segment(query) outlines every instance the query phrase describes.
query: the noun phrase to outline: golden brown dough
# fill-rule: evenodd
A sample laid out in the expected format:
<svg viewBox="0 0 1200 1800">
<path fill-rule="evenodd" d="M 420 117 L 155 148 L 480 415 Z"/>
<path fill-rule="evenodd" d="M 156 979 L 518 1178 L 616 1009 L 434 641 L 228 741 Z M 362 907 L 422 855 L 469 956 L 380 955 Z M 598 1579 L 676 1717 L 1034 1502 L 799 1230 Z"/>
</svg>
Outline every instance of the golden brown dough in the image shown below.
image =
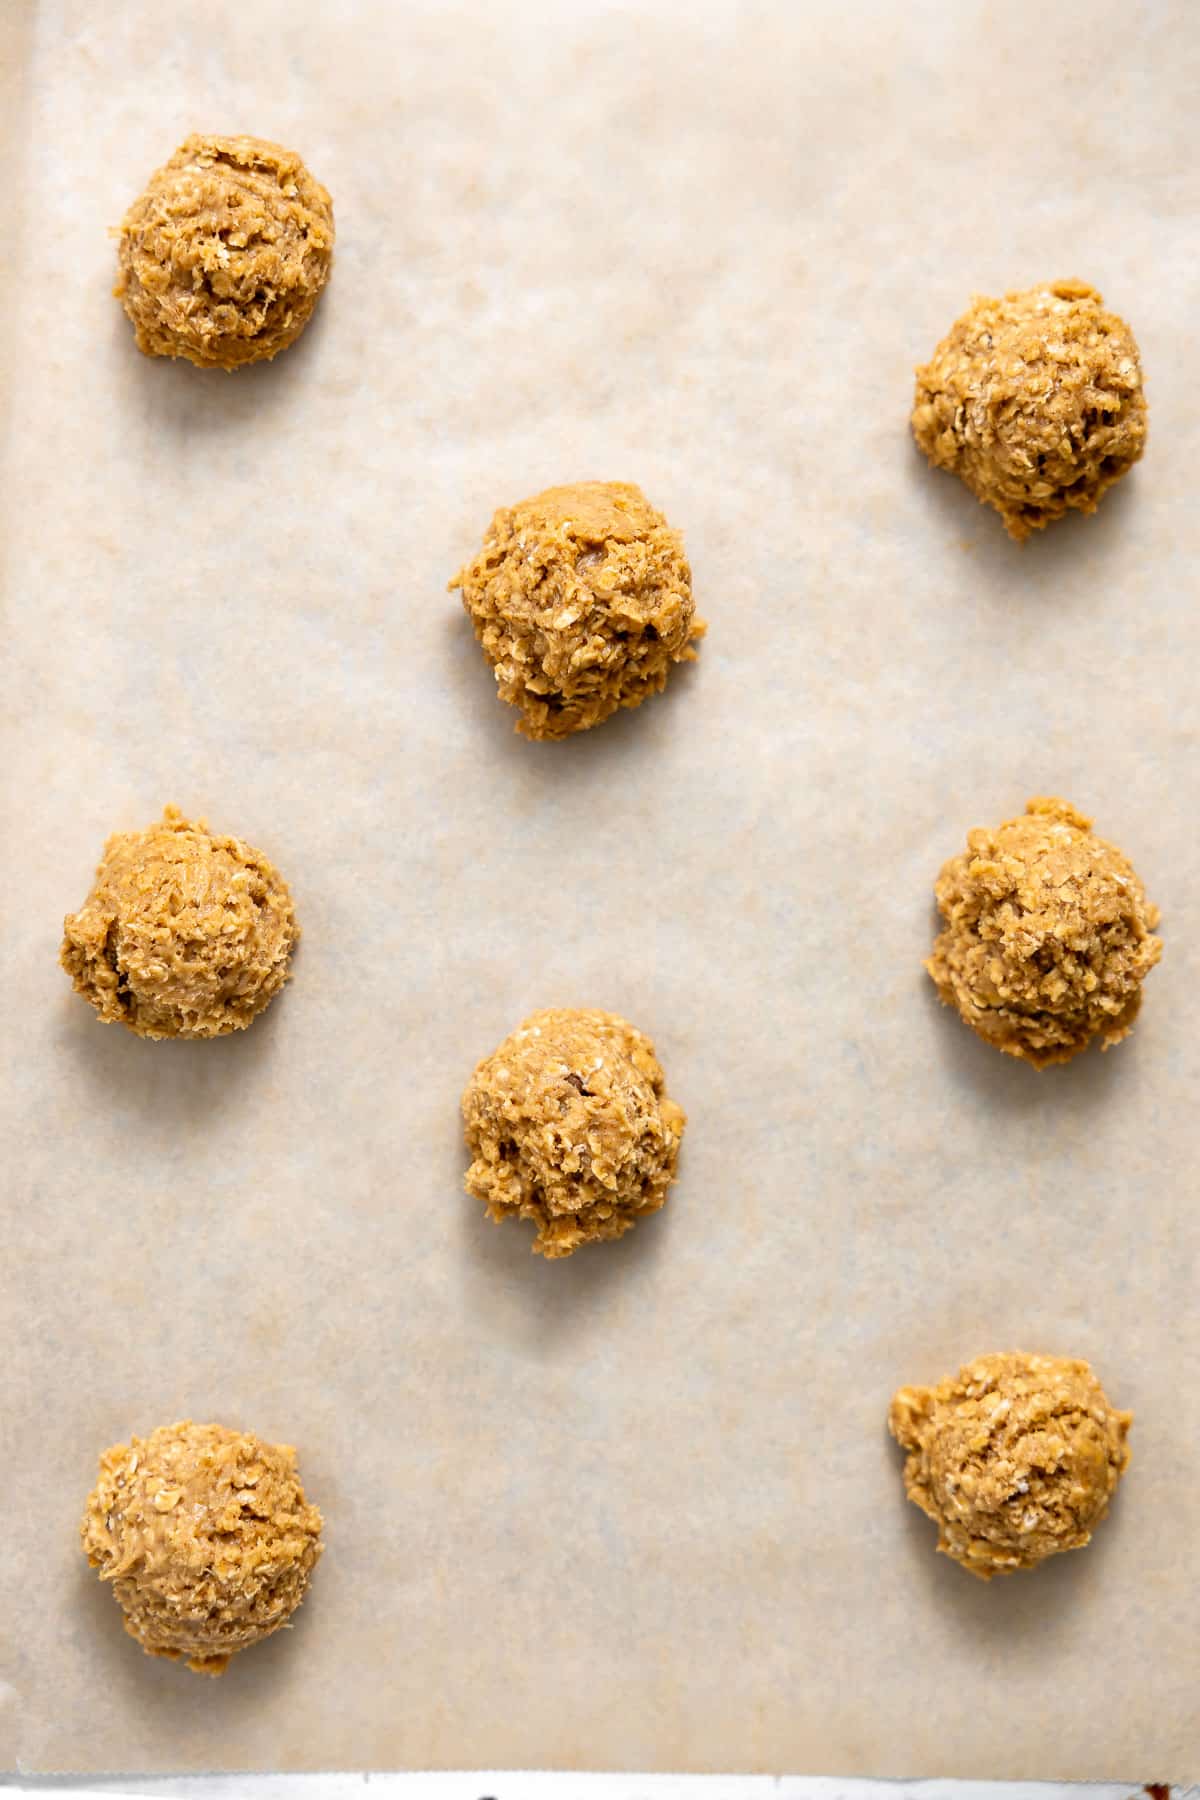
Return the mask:
<svg viewBox="0 0 1200 1800">
<path fill-rule="evenodd" d="M 119 1022 L 144 1038 L 212 1038 L 249 1025 L 284 984 L 299 932 L 286 882 L 265 856 L 238 838 L 211 833 L 204 821 L 190 822 L 169 805 L 161 822 L 143 831 L 116 834 L 109 838 L 90 893 L 81 910 L 65 919 L 60 961 L 104 1023 Z"/>
<path fill-rule="evenodd" d="M 1127 323 L 1103 307 L 1101 295 L 1082 281 L 1066 280 L 1007 294 L 1003 300 L 977 296 L 925 365 L 917 369 L 912 427 L 918 444 L 933 465 L 958 475 L 979 500 L 998 510 L 1010 534 L 1019 541 L 1072 509 L 1093 513 L 1102 496 L 1143 454 L 1148 420 L 1139 352 Z"/>
<path fill-rule="evenodd" d="M 551 1010 L 535 1012 L 475 1069 L 462 1100 L 467 1142 L 473 1158 L 466 1177 L 467 1192 L 483 1201 L 495 1222 L 510 1217 L 530 1218 L 538 1228 L 533 1249 L 550 1258 L 566 1257 L 584 1243 L 620 1237 L 645 1215 L 662 1207 L 674 1175 L 686 1115 L 666 1094 L 664 1075 L 649 1039 L 618 1016 L 594 1010 Z"/>
<path fill-rule="evenodd" d="M 494 675 L 500 697 L 522 713 L 515 729 L 530 739 L 558 739 L 599 724 L 619 708 L 636 706 L 665 686 L 672 664 L 695 659 L 693 644 L 706 630 L 694 613 L 690 570 L 680 537 L 632 483 L 588 482 L 552 488 L 495 514 L 479 554 L 453 578 Z"/>
<path fill-rule="evenodd" d="M 1086 1545 L 1103 1517 L 1130 1456 L 1126 1439 L 1133 1415 L 1113 1409 L 1087 1362 L 1042 1355 L 1003 1353 L 982 1356 L 933 1388 L 907 1387 L 898 1390 L 889 1408 L 888 1429 L 908 1455 L 904 1473 L 906 1494 L 939 1525 L 938 1548 L 980 1579 L 1035 1567 L 1049 1556 Z"/>
<path fill-rule="evenodd" d="M 199 367 L 232 368 L 273 357 L 300 336 L 329 277 L 335 232 L 330 196 L 293 152 L 256 137 L 195 134 L 156 172 L 123 221 L 119 236 L 119 279 L 114 290 L 134 326 L 138 347 L 148 355 L 183 357 Z"/>
<path fill-rule="evenodd" d="M 108 1449 L 101 1455 L 99 1480 L 87 1503 L 80 1534 L 88 1561 L 112 1587 L 125 1616 L 125 1627 L 148 1654 L 186 1660 L 189 1669 L 214 1676 L 223 1673 L 232 1655 L 283 1627 L 303 1600 L 321 1549 L 322 1514 L 306 1501 L 292 1449 L 217 1425 L 183 1421 Z"/>
<path fill-rule="evenodd" d="M 989 1043 L 1040 1068 L 1069 1060 L 1098 1035 L 1104 1050 L 1128 1035 L 1140 1006 L 1142 982 L 1161 956 L 1161 940 L 1152 934 L 1160 916 L 1123 853 L 1090 831 L 1091 821 L 1058 797 L 1030 799 L 1024 816 L 968 833 L 966 853 L 946 862 L 934 888 L 945 924 L 925 965 L 944 1003 L 956 1007 L 964 1021 Z"/>
</svg>

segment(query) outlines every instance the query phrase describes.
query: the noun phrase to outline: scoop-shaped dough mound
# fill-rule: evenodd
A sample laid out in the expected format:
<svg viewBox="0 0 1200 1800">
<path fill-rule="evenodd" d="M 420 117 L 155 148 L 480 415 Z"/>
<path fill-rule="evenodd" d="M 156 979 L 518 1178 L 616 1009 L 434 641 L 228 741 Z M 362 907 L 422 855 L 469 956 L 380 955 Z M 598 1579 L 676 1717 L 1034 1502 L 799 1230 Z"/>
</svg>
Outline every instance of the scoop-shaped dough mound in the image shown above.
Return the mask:
<svg viewBox="0 0 1200 1800">
<path fill-rule="evenodd" d="M 245 1027 L 263 1010 L 287 979 L 290 956 L 300 935 L 287 885 L 267 858 L 236 837 L 213 834 L 204 821 L 190 822 L 169 805 L 161 822 L 143 831 L 115 834 L 108 840 L 89 897 L 80 911 L 66 918 L 60 961 L 104 1023 L 119 1022 L 143 1038 L 211 1038 Z"/>
<path fill-rule="evenodd" d="M 984 1580 L 1019 1569 L 1032 1569 L 1049 1556 L 1086 1545 L 1103 1516 L 1130 1457 L 1126 1439 L 1133 1415 L 1113 1409 L 1087 1362 L 1044 1355 L 997 1353 L 978 1358 L 933 1388 L 907 1387 L 898 1390 L 890 1406 L 888 1428 L 908 1455 L 903 1477 L 908 1497 L 939 1525 L 938 1549 Z"/>
<path fill-rule="evenodd" d="M 183 357 L 198 366 L 227 369 L 271 358 L 294 341 L 307 324 L 331 270 L 334 232 L 331 198 L 294 153 L 254 136 L 192 135 L 150 181 L 121 224 L 119 247 L 119 279 L 114 290 L 134 326 L 138 347 L 148 355 Z"/>
<path fill-rule="evenodd" d="M 933 465 L 958 475 L 980 501 L 996 509 L 1017 541 L 1073 509 L 1093 513 L 1100 498 L 1143 455 L 1148 417 L 1138 348 L 1127 323 L 1103 307 L 1101 295 L 1082 281 L 1067 280 L 1008 294 L 1003 300 L 977 296 L 924 366 L 918 368 L 912 426 L 918 444 Z"/>
<path fill-rule="evenodd" d="M 221 1675 L 232 1655 L 283 1627 L 305 1596 L 312 1571 L 322 1551 L 320 1511 L 308 1503 L 295 1466 L 295 1451 L 222 1426 L 184 1421 L 110 1448 L 101 1455 L 99 1480 L 88 1500 L 80 1531 L 88 1562 L 109 1582 L 125 1616 L 125 1627 L 147 1653 L 186 1661 L 195 1672 Z"/>
<path fill-rule="evenodd" d="M 620 1017 L 600 1011 L 563 1009 L 536 1011 L 475 1070 L 462 1099 L 467 1143 L 473 1158 L 465 1180 L 468 1193 L 485 1202 L 495 1222 L 514 1216 L 532 1220 L 538 1231 L 532 1248 L 549 1258 L 566 1257 L 583 1243 L 620 1237 L 643 1216 L 662 1207 L 674 1175 L 686 1115 L 665 1093 L 665 1078 L 650 1040 Z"/>
<path fill-rule="evenodd" d="M 943 1002 L 956 1007 L 964 1021 L 989 1043 L 1038 1067 L 1068 1061 L 1098 1035 L 1104 1050 L 1128 1035 L 1140 1005 L 1142 982 L 1161 956 L 1162 942 L 1152 934 L 1160 919 L 1132 866 L 1116 847 L 1091 833 L 1091 821 L 1058 797 L 1030 799 L 1024 816 L 1006 821 L 997 830 L 975 829 L 968 834 L 966 852 L 945 863 L 934 889 L 944 926 L 925 965 Z"/>
<path fill-rule="evenodd" d="M 632 483 L 588 482 L 556 487 L 495 513 L 478 556 L 453 578 L 494 675 L 500 697 L 522 713 L 515 729 L 530 739 L 558 739 L 599 724 L 621 707 L 635 707 L 665 686 L 672 665 L 695 658 L 693 643 L 706 628 L 695 616 L 690 570 L 680 537 Z"/>
</svg>

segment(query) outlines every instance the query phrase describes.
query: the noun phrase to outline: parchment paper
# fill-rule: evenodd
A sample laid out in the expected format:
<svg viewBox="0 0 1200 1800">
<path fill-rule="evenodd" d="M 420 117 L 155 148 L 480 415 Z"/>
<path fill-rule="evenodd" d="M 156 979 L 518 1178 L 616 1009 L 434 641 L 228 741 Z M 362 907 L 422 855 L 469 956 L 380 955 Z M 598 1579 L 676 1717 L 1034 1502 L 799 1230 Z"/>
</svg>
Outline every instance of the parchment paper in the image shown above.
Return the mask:
<svg viewBox="0 0 1200 1800">
<path fill-rule="evenodd" d="M 1189 6 L 640 4 L 83 4 L 6 7 L 8 172 L 5 506 L 5 1207 L 0 1760 L 30 1770 L 515 1766 L 1138 1778 L 1199 1776 L 1200 1325 L 1196 1316 L 1197 660 L 1197 24 Z M 665 697 L 562 746 L 518 740 L 447 583 L 497 506 L 551 481 L 634 478 L 684 531 L 710 638 Z M 1039 1076 L 983 1047 L 937 1003 L 924 975 L 934 874 L 972 825 L 1008 817 L 1034 792 L 1064 792 L 1129 853 L 1165 914 L 1166 951 L 1132 1042 Z M 188 1414 L 295 1442 L 329 1545 L 299 1623 L 210 1683 L 141 1656 L 78 1550 L 75 1527 L 103 1445 Z M 1134 323 L 1153 405 L 1148 457 L 1099 512 L 1018 549 L 957 484 L 926 469 L 906 435 L 912 371 L 975 291 L 1081 274 Z M 458 1095 L 474 1062 L 540 1004 L 612 1007 L 650 1031 L 691 1122 L 669 1207 L 620 1244 L 549 1267 L 463 1195 Z M 111 227 L 152 170 L 191 128 L 248 129 L 298 147 L 336 198 L 336 274 L 307 337 L 274 365 L 229 377 L 143 360 L 113 299 Z M 906 1504 L 883 1417 L 895 1384 L 936 1379 L 973 1353 L 1013 1345 L 1087 1356 L 1135 1423 L 1133 1469 L 1092 1549 L 989 1589 L 934 1554 L 933 1527 Z M 81 902 L 107 832 L 149 823 L 169 800 L 261 845 L 290 879 L 305 932 L 293 984 L 247 1035 L 207 1045 L 148 1044 L 96 1023 L 55 964 L 62 916 Z"/>
</svg>

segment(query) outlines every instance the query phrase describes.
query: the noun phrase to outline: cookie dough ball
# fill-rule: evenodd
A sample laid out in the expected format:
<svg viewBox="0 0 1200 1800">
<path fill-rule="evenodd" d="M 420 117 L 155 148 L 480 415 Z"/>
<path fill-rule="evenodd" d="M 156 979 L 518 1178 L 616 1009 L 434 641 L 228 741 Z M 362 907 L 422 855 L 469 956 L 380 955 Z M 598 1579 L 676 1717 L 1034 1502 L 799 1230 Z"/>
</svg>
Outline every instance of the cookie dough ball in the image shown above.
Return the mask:
<svg viewBox="0 0 1200 1800">
<path fill-rule="evenodd" d="M 1034 1567 L 1051 1555 L 1084 1546 L 1103 1517 L 1130 1456 L 1126 1439 L 1133 1415 L 1113 1409 L 1087 1362 L 1044 1355 L 1002 1353 L 982 1356 L 933 1388 L 907 1387 L 898 1390 L 889 1408 L 888 1429 L 908 1455 L 903 1477 L 907 1496 L 939 1526 L 938 1548 L 981 1579 Z"/>
<path fill-rule="evenodd" d="M 912 427 L 918 444 L 933 465 L 958 475 L 981 502 L 996 508 L 1013 538 L 1020 540 L 1073 509 L 1092 514 L 1100 498 L 1142 455 L 1148 425 L 1138 348 L 1126 322 L 1103 307 L 1101 295 L 1083 282 L 1070 280 L 1010 293 L 1002 300 L 977 296 L 925 365 L 917 369 Z"/>
<path fill-rule="evenodd" d="M 601 723 L 620 707 L 635 707 L 665 686 L 672 664 L 695 659 L 693 644 L 706 628 L 695 616 L 690 570 L 680 537 L 632 483 L 588 482 L 552 488 L 495 514 L 479 554 L 449 584 L 462 590 L 463 602 L 495 677 L 500 697 L 521 712 L 515 729 L 530 739 L 558 739 Z"/>
<path fill-rule="evenodd" d="M 227 369 L 273 357 L 301 335 L 330 273 L 334 236 L 331 199 L 296 154 L 256 137 L 195 134 L 155 174 L 123 220 L 119 236 L 119 279 L 114 290 L 134 326 L 138 347 L 148 355 L 183 357 L 199 367 Z"/>
<path fill-rule="evenodd" d="M 76 986 L 105 1023 L 117 1022 L 146 1038 L 213 1038 L 245 1027 L 266 1007 L 288 977 L 289 959 L 300 934 L 286 882 L 265 856 L 236 837 L 213 834 L 204 821 L 190 822 L 168 806 L 161 822 L 143 831 L 116 834 L 108 840 L 91 892 L 81 910 L 66 918 L 60 960 Z"/>
<path fill-rule="evenodd" d="M 1069 1060 L 1098 1036 L 1103 1050 L 1128 1035 L 1141 1003 L 1141 983 L 1160 958 L 1162 944 L 1152 933 L 1160 919 L 1132 866 L 1116 847 L 1090 832 L 1091 821 L 1059 798 L 1030 799 L 1024 816 L 968 833 L 966 852 L 946 862 L 935 885 L 936 902 L 945 924 L 925 965 L 944 1003 L 956 1007 L 964 1021 L 991 1045 L 1040 1067 Z"/>
<path fill-rule="evenodd" d="M 88 1500 L 80 1531 L 85 1555 L 112 1588 L 125 1616 L 125 1627 L 148 1654 L 186 1660 L 188 1668 L 211 1676 L 223 1673 L 232 1655 L 285 1626 L 303 1599 L 322 1548 L 320 1511 L 306 1501 L 291 1447 L 265 1443 L 252 1434 L 186 1420 L 109 1449 L 101 1455 L 99 1479 Z"/>
<path fill-rule="evenodd" d="M 646 1215 L 662 1207 L 674 1175 L 686 1115 L 665 1093 L 665 1078 L 650 1040 L 620 1017 L 600 1011 L 563 1009 L 536 1011 L 475 1070 L 462 1099 L 467 1143 L 473 1158 L 466 1177 L 467 1192 L 484 1202 L 493 1221 L 516 1217 L 532 1220 L 538 1231 L 532 1248 L 549 1258 L 563 1258 L 585 1243 L 620 1237 Z"/>
</svg>

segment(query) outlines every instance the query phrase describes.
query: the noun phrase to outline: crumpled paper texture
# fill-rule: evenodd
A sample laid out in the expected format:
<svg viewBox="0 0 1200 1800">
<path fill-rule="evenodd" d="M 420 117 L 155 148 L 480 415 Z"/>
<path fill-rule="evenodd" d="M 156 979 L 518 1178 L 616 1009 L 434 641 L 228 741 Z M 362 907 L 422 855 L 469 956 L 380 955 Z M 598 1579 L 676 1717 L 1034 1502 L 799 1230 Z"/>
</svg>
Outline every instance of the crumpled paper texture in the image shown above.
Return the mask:
<svg viewBox="0 0 1200 1800">
<path fill-rule="evenodd" d="M 936 5 L 534 4 L 125 4 L 5 8 L 3 430 L 5 993 L 0 1551 L 0 1764 L 31 1770 L 513 1766 L 1195 1779 L 1200 1520 L 1200 1227 L 1195 1200 L 1198 962 L 1195 669 L 1200 648 L 1194 116 L 1200 49 L 1189 6 Z M 520 741 L 447 584 L 501 502 L 587 476 L 635 480 L 683 533 L 709 638 L 660 699 L 563 745 Z M 966 831 L 1062 792 L 1128 853 L 1164 914 L 1165 952 L 1131 1041 L 1040 1076 L 990 1051 L 939 1006 L 920 964 L 933 939 L 932 881 Z M 294 1443 L 329 1545 L 298 1623 L 209 1684 L 140 1656 L 77 1548 L 77 1522 L 102 1446 L 188 1414 Z M 1067 520 L 1024 548 L 910 442 L 912 375 L 970 298 L 1065 274 L 1092 280 L 1138 335 L 1151 407 L 1148 455 L 1091 519 Z M 690 1122 L 668 1207 L 622 1242 L 551 1267 L 464 1195 L 459 1094 L 474 1064 L 535 1006 L 601 1006 L 647 1030 Z M 191 129 L 254 130 L 296 148 L 335 198 L 337 266 L 309 331 L 276 363 L 228 377 L 141 358 L 111 288 L 111 225 Z M 81 903 L 106 834 L 151 822 L 168 800 L 262 847 L 290 882 L 304 934 L 291 986 L 249 1032 L 212 1044 L 148 1044 L 96 1023 L 55 962 L 63 914 Z M 890 1393 L 1007 1346 L 1085 1356 L 1134 1423 L 1132 1470 L 1091 1549 L 986 1589 L 937 1556 L 884 1430 Z"/>
</svg>

